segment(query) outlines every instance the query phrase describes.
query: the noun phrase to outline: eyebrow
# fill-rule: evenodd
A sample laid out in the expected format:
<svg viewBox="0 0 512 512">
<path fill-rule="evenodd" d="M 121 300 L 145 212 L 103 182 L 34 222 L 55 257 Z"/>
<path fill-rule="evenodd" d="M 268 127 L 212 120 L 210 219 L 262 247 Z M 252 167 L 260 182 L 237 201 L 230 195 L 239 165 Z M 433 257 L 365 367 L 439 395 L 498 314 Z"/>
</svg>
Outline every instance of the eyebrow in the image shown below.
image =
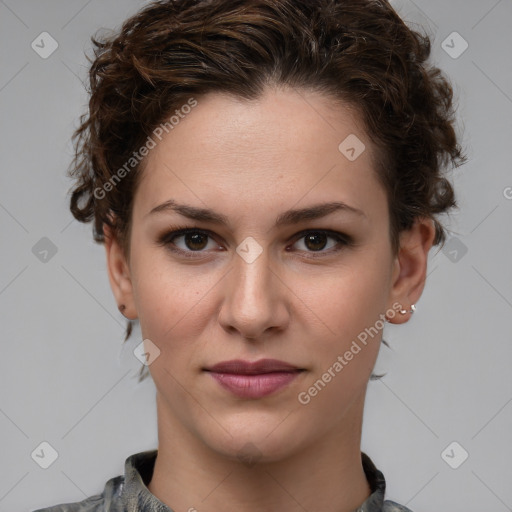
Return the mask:
<svg viewBox="0 0 512 512">
<path fill-rule="evenodd" d="M 274 225 L 278 226 L 297 224 L 303 221 L 321 218 L 338 211 L 342 211 L 366 218 L 366 214 L 361 210 L 339 201 L 323 203 L 300 209 L 292 209 L 279 214 Z M 153 214 L 172 211 L 190 219 L 198 221 L 209 222 L 220 225 L 227 226 L 231 225 L 228 218 L 224 215 L 207 208 L 203 208 L 177 203 L 175 200 L 171 199 L 153 208 L 145 217 Z"/>
</svg>

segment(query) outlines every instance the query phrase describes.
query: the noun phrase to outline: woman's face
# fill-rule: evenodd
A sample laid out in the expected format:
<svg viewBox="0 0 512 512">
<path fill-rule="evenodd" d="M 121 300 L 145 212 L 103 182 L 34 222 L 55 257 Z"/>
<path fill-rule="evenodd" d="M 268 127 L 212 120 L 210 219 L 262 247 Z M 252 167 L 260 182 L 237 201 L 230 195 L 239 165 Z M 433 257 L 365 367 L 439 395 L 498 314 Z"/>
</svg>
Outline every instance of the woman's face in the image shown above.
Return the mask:
<svg viewBox="0 0 512 512">
<path fill-rule="evenodd" d="M 288 89 L 268 90 L 259 100 L 249 102 L 216 93 L 197 98 L 197 105 L 169 131 L 147 157 L 143 177 L 134 199 L 129 263 L 117 296 L 139 320 L 147 351 L 161 351 L 148 366 L 158 391 L 159 420 L 221 454 L 232 457 L 250 449 L 270 459 L 283 457 L 332 435 L 355 435 L 362 412 L 366 387 L 379 350 L 384 315 L 411 304 L 398 285 L 400 266 L 391 249 L 387 197 L 375 174 L 372 143 L 353 112 L 316 93 Z M 221 362 L 233 360 L 256 361 L 275 358 L 303 371 L 263 376 L 232 377 L 206 370 Z M 171 231 L 190 227 L 190 234 L 172 238 Z M 173 208 L 157 208 L 170 201 L 183 208 L 181 214 Z M 339 207 L 324 207 L 335 202 Z"/>
</svg>

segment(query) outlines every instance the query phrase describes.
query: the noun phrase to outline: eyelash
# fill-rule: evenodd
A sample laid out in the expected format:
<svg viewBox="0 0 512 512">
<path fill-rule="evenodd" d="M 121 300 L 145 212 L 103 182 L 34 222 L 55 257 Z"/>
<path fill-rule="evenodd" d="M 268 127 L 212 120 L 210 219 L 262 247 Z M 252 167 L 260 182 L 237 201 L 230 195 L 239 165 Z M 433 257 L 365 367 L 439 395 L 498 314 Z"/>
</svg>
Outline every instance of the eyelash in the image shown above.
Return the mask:
<svg viewBox="0 0 512 512">
<path fill-rule="evenodd" d="M 157 240 L 157 245 L 166 247 L 171 251 L 188 258 L 197 258 L 206 251 L 193 251 L 191 250 L 185 251 L 174 246 L 173 241 L 176 238 L 191 233 L 199 233 L 214 239 L 215 237 L 211 231 L 194 227 L 184 226 L 176 226 L 159 236 Z M 336 240 L 338 244 L 344 247 L 348 247 L 354 245 L 353 239 L 349 236 L 335 231 L 322 229 L 308 229 L 295 234 L 292 239 L 294 244 L 309 233 L 320 233 Z M 326 251 L 305 251 L 312 254 L 307 258 L 317 258 L 327 256 L 341 251 L 340 247 Z M 193 255 L 198 253 L 198 256 Z"/>
</svg>

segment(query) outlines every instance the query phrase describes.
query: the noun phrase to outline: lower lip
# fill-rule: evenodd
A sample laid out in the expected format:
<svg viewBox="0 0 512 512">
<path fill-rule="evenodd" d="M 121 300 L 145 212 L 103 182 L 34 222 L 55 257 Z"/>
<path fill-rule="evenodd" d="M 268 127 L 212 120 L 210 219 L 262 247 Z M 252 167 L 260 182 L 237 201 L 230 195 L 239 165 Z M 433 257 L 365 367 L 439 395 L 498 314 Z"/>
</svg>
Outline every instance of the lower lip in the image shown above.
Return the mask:
<svg viewBox="0 0 512 512">
<path fill-rule="evenodd" d="M 298 371 L 294 372 L 277 372 L 264 374 L 250 375 L 209 372 L 212 377 L 217 380 L 221 386 L 238 396 L 244 398 L 260 398 L 272 394 L 286 386 L 302 372 Z"/>
</svg>

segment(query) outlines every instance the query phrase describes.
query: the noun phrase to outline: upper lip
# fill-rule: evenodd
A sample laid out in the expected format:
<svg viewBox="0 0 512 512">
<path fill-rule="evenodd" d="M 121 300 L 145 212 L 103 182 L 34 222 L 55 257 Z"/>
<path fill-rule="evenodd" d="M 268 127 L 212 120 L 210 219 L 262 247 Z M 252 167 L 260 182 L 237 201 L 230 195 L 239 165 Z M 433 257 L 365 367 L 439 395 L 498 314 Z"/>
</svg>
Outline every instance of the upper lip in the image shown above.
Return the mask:
<svg viewBox="0 0 512 512">
<path fill-rule="evenodd" d="M 263 359 L 253 362 L 241 360 L 237 359 L 238 360 L 231 360 L 218 363 L 210 367 L 205 368 L 205 370 L 217 373 L 242 374 L 250 375 L 277 372 L 290 372 L 297 371 L 302 369 L 288 363 L 274 359 Z"/>
</svg>

